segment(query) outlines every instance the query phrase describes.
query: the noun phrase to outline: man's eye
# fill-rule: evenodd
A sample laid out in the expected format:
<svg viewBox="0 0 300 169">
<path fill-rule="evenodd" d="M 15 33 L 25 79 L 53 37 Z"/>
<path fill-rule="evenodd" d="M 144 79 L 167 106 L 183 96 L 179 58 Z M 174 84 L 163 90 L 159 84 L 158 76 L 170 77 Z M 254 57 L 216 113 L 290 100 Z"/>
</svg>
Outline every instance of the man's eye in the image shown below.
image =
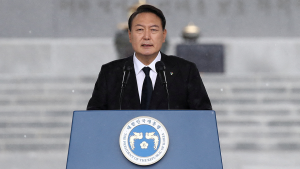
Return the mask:
<svg viewBox="0 0 300 169">
<path fill-rule="evenodd" d="M 142 31 L 144 29 L 137 29 L 137 31 Z"/>
<path fill-rule="evenodd" d="M 156 29 L 152 29 L 152 31 L 159 31 Z"/>
</svg>

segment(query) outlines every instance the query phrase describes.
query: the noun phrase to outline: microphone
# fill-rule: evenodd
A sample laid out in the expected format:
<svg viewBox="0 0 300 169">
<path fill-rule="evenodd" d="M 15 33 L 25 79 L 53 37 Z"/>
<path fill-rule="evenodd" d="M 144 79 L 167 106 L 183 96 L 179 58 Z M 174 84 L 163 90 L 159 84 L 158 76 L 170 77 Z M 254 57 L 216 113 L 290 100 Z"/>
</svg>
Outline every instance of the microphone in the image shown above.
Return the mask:
<svg viewBox="0 0 300 169">
<path fill-rule="evenodd" d="M 165 65 L 162 61 L 158 61 L 158 63 L 157 61 L 155 65 L 156 71 L 157 71 L 161 81 L 163 85 L 167 95 L 168 109 L 169 111 L 170 109 L 169 93 L 168 91 L 167 82 L 165 72 L 166 69 Z"/>
<path fill-rule="evenodd" d="M 122 102 L 123 96 L 123 91 L 125 88 L 127 84 L 128 80 L 130 76 L 130 71 L 132 68 L 132 67 L 128 61 L 126 61 L 123 67 L 123 78 L 121 87 L 120 98 L 119 97 L 120 111 L 121 109 Z"/>
</svg>

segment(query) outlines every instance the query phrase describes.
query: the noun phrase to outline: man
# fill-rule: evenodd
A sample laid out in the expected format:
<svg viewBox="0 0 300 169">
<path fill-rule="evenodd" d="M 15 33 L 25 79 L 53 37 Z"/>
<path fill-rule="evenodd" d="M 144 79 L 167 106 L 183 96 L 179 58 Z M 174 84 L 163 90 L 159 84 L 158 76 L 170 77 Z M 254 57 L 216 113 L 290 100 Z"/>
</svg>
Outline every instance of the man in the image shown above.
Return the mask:
<svg viewBox="0 0 300 169">
<path fill-rule="evenodd" d="M 130 75 L 126 87 L 123 92 L 122 109 L 127 109 L 131 110 L 138 109 L 168 109 L 168 101 L 166 92 L 161 81 L 158 77 L 155 67 L 156 62 L 161 61 L 165 64 L 166 69 L 165 72 L 168 85 L 170 109 L 187 109 L 212 110 L 211 104 L 197 68 L 195 64 L 180 58 L 173 56 L 168 56 L 160 52 L 161 47 L 165 40 L 167 32 L 165 28 L 166 21 L 162 11 L 150 5 L 141 5 L 130 17 L 128 21 L 128 33 L 130 41 L 135 52 L 133 55 L 127 58 L 114 61 L 104 65 L 102 67 L 94 89 L 93 94 L 87 106 L 87 110 L 113 110 L 120 109 L 119 101 L 123 76 L 123 68 L 125 63 L 131 66 Z"/>
</svg>

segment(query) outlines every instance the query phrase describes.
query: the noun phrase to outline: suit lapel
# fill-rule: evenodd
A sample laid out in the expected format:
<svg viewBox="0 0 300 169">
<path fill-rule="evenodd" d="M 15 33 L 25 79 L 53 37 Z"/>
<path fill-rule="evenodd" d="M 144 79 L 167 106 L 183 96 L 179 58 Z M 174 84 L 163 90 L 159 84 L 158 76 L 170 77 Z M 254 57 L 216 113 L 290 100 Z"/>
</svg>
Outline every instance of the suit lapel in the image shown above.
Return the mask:
<svg viewBox="0 0 300 169">
<path fill-rule="evenodd" d="M 167 103 L 167 101 L 166 92 L 159 77 L 159 75 L 157 75 L 157 76 L 154 89 L 152 95 L 150 106 L 150 109 L 158 109 L 158 107 L 162 107 L 159 105 L 164 102 L 165 103 Z M 161 61 L 164 62 L 164 63 L 166 67 L 166 76 L 168 89 L 173 85 L 172 82 L 176 77 L 176 74 L 177 76 L 179 70 L 174 63 L 170 60 L 168 56 L 162 53 L 161 54 L 162 56 Z M 165 109 L 167 109 L 167 104 L 166 105 Z"/>
<path fill-rule="evenodd" d="M 123 99 L 122 107 L 124 107 L 124 109 L 130 109 L 134 110 L 136 109 L 140 109 L 140 102 L 139 97 L 137 84 L 135 72 L 133 64 L 133 58 L 132 56 L 128 58 L 128 62 L 130 62 L 131 67 L 132 65 L 132 71 L 131 69 L 130 74 L 127 85 L 125 89 L 125 91 Z"/>
<path fill-rule="evenodd" d="M 150 105 L 149 109 L 157 109 L 158 107 L 161 103 L 162 98 L 168 99 L 166 98 L 166 94 L 164 90 L 163 86 L 159 77 L 159 75 L 157 75 L 157 76 L 153 92 L 152 93 Z"/>
<path fill-rule="evenodd" d="M 169 87 L 174 85 L 173 80 L 174 82 L 174 79 L 178 78 L 179 73 L 179 69 L 175 63 L 171 61 L 173 60 L 171 59 L 170 58 L 170 57 L 164 54 L 162 54 L 162 60 L 165 64 L 166 68 L 166 76 L 168 88 L 169 88 Z"/>
</svg>

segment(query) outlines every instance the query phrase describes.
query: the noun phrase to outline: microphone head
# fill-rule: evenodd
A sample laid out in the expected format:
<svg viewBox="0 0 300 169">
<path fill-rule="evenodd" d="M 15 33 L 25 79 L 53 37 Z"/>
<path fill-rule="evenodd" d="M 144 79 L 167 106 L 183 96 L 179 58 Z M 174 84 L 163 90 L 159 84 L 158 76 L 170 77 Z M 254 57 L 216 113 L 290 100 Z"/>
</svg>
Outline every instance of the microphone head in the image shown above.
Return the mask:
<svg viewBox="0 0 300 169">
<path fill-rule="evenodd" d="M 130 64 L 130 62 L 126 61 L 123 67 L 123 71 L 129 71 L 133 68 Z"/>
<path fill-rule="evenodd" d="M 128 65 L 126 68 L 126 71 L 128 71 L 132 70 L 132 66 Z"/>
<path fill-rule="evenodd" d="M 165 71 L 166 69 L 165 65 L 162 61 L 158 61 L 157 63 L 156 61 L 155 67 L 157 72 Z"/>
</svg>

